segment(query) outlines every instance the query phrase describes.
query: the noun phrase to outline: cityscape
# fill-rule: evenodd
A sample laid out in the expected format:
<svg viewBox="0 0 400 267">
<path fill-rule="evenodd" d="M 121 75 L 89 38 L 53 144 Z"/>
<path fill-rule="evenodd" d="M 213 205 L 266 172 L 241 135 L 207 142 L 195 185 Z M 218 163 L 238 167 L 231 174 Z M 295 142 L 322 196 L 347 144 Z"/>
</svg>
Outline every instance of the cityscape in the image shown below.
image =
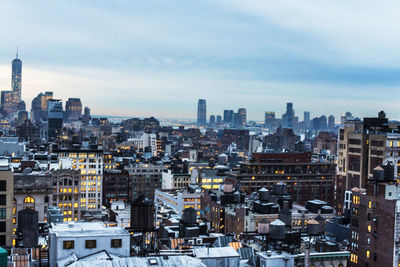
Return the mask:
<svg viewBox="0 0 400 267">
<path fill-rule="evenodd" d="M 374 50 L 377 40 L 353 49 L 348 36 L 368 38 L 361 32 L 346 28 L 346 40 L 316 48 L 314 38 L 326 30 L 332 35 L 343 36 L 335 19 L 342 19 L 352 25 L 367 21 L 367 14 L 350 15 L 334 4 L 291 4 L 289 18 L 279 3 L 267 8 L 259 3 L 209 3 L 196 7 L 183 3 L 171 13 L 159 9 L 172 7 L 163 3 L 151 15 L 154 23 L 147 20 L 148 4 L 108 3 L 99 0 L 99 6 L 62 2 L 49 7 L 64 7 L 66 11 L 88 12 L 88 22 L 97 18 L 87 39 L 81 39 L 86 25 L 78 25 L 82 18 L 53 17 L 54 25 L 38 29 L 37 35 L 25 35 L 45 43 L 40 36 L 52 27 L 60 27 L 61 34 L 50 35 L 65 53 L 55 57 L 56 52 L 43 43 L 45 52 L 35 46 L 8 51 L 8 40 L 0 52 L 0 81 L 1 91 L 0 114 L 0 267 L 129 267 L 142 266 L 258 267 L 400 267 L 400 123 L 398 114 L 396 78 L 391 77 L 397 70 L 388 58 L 358 53 Z M 27 17 L 24 27 L 41 25 L 40 8 L 20 11 Z M 329 8 L 339 16 L 320 28 L 317 24 Z M 139 54 L 148 49 L 154 54 L 149 61 L 147 54 L 138 59 L 130 54 L 135 48 Z M 92 59 L 93 69 L 85 69 L 85 52 Z M 94 50 L 79 50 L 75 45 L 81 41 Z M 110 8 L 110 28 L 101 22 Z M 271 39 L 261 35 L 266 24 L 266 35 L 273 33 Z M 155 38 L 150 31 L 155 24 L 158 30 Z M 305 16 L 316 17 L 311 26 Z M 227 41 L 220 29 L 231 33 Z M 103 34 L 100 30 L 115 32 L 115 36 Z M 36 48 L 43 60 L 31 54 Z M 10 11 L 21 3 L 7 4 Z M 73 67 L 59 67 L 70 60 Z M 128 17 L 136 18 L 140 23 L 134 24 Z M 208 19 L 213 21 L 212 27 L 207 29 Z M 381 37 L 376 27 L 370 31 Z M 266 16 L 271 22 L 258 22 Z M 270 24 L 281 25 L 274 31 Z M 201 53 L 210 53 L 206 61 Z M 297 34 L 302 27 L 307 34 Z M 269 54 L 261 53 L 265 45 Z M 199 26 L 189 15 L 196 16 Z M 7 74 L 7 85 L 1 81 Z M 132 35 L 120 33 L 122 28 Z M 337 47 L 349 49 L 347 54 Z M 318 49 L 326 52 L 317 56 Z M 165 20 L 176 15 L 178 19 Z"/>
</svg>

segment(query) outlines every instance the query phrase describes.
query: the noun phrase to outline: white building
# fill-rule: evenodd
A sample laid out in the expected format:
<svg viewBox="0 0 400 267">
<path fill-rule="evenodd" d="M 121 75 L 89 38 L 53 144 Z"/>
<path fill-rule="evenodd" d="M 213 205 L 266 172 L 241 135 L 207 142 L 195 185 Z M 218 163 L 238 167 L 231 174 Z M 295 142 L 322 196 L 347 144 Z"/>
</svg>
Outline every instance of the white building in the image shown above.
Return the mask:
<svg viewBox="0 0 400 267">
<path fill-rule="evenodd" d="M 197 212 L 200 216 L 201 205 L 200 201 L 202 194 L 200 189 L 199 189 L 193 193 L 186 191 L 188 190 L 174 191 L 164 191 L 159 189 L 155 189 L 154 202 L 156 206 L 156 211 L 159 205 L 164 205 L 170 207 L 177 211 L 178 215 L 182 215 L 185 208 L 194 208 Z"/>
<path fill-rule="evenodd" d="M 135 146 L 139 149 L 143 149 L 143 151 L 146 147 L 150 147 L 152 152 L 153 156 L 157 156 L 157 135 L 155 134 L 150 134 L 144 133 L 142 136 L 133 138 L 132 139 L 128 139 L 128 141 L 132 142 L 134 146 Z"/>
<path fill-rule="evenodd" d="M 60 169 L 67 169 L 80 170 L 81 174 L 81 201 L 80 205 L 82 210 L 86 210 L 90 211 L 99 210 L 102 208 L 102 194 L 103 172 L 103 150 L 100 148 L 79 148 L 77 149 L 68 149 L 66 150 L 62 149 L 57 151 L 60 162 Z"/>
<path fill-rule="evenodd" d="M 68 222 L 70 223 L 53 224 L 49 231 L 49 262 L 50 266 L 65 266 L 60 264 L 62 260 L 68 257 L 72 254 L 79 258 L 104 250 L 111 254 L 121 257 L 129 257 L 130 253 L 130 233 L 121 227 L 105 227 L 103 223 L 99 222 Z"/>
<path fill-rule="evenodd" d="M 130 205 L 126 205 L 123 201 L 113 201 L 111 204 L 111 209 L 112 211 L 115 215 L 115 220 L 117 224 L 118 227 L 130 228 L 131 212 Z"/>
</svg>

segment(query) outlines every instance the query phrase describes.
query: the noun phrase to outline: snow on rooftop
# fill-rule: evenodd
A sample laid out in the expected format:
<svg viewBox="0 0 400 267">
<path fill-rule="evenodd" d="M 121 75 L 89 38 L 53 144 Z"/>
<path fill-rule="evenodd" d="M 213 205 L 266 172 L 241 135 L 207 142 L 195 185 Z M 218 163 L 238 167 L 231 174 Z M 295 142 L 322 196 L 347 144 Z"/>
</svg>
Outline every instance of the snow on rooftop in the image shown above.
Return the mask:
<svg viewBox="0 0 400 267">
<path fill-rule="evenodd" d="M 103 223 L 99 222 L 66 222 L 62 223 L 52 224 L 52 227 L 49 229 L 50 233 L 56 234 L 56 235 L 61 237 L 64 236 L 91 236 L 95 235 L 99 236 L 120 235 L 129 235 L 128 231 L 121 227 L 106 227 Z"/>
</svg>

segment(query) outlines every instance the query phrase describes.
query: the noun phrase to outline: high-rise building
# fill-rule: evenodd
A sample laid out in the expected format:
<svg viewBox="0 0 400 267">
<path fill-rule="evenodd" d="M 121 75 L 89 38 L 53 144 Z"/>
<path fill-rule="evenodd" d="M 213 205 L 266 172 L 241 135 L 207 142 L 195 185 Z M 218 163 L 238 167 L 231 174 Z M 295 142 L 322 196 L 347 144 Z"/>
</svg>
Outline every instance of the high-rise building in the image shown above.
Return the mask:
<svg viewBox="0 0 400 267">
<path fill-rule="evenodd" d="M 307 127 L 309 126 L 310 122 L 310 112 L 308 111 L 304 111 L 304 121 Z"/>
<path fill-rule="evenodd" d="M 334 130 L 335 128 L 335 117 L 332 115 L 331 114 L 328 118 L 328 129 L 330 130 Z"/>
<path fill-rule="evenodd" d="M 245 126 L 247 123 L 247 112 L 245 108 L 239 108 L 238 111 L 240 122 L 241 123 L 237 126 L 241 127 Z"/>
<path fill-rule="evenodd" d="M 13 108 L 12 105 L 12 100 L 13 94 L 12 96 L 12 91 L 1 91 L 1 106 L 4 112 L 8 115 L 8 114 L 12 113 Z"/>
<path fill-rule="evenodd" d="M 223 121 L 224 123 L 231 124 L 233 121 L 233 117 L 234 111 L 232 110 L 224 110 Z"/>
<path fill-rule="evenodd" d="M 206 106 L 206 100 L 204 99 L 199 99 L 198 101 L 197 118 L 197 125 L 198 127 L 202 127 L 206 126 Z"/>
<path fill-rule="evenodd" d="M 13 94 L 12 101 L 13 111 L 16 111 L 18 103 L 21 101 L 21 84 L 22 66 L 22 62 L 18 57 L 18 50 L 16 56 L 16 57 L 12 62 L 12 73 L 11 82 L 12 96 Z"/>
<path fill-rule="evenodd" d="M 210 127 L 213 128 L 215 127 L 215 121 L 216 123 L 215 116 L 216 115 L 211 115 L 209 121 L 210 119 L 209 123 L 210 121 Z"/>
<path fill-rule="evenodd" d="M 61 100 L 51 99 L 49 99 L 47 104 L 48 122 L 48 141 L 55 141 L 57 137 L 58 137 L 62 134 L 63 120 L 63 109 Z"/>
<path fill-rule="evenodd" d="M 89 107 L 85 107 L 84 109 L 83 122 L 86 124 L 88 124 L 91 118 L 90 113 L 90 109 Z"/>
<path fill-rule="evenodd" d="M 216 118 L 216 123 L 219 124 L 222 122 L 222 118 L 221 115 L 217 115 Z"/>
<path fill-rule="evenodd" d="M 294 126 L 294 121 L 295 113 L 293 109 L 293 103 L 288 102 L 286 108 L 286 112 L 284 118 L 282 118 L 282 120 L 284 123 L 283 127 L 284 126 L 286 128 L 293 128 Z"/>
<path fill-rule="evenodd" d="M 44 93 L 39 93 L 37 97 L 36 97 L 32 100 L 31 111 L 31 120 L 34 122 L 44 121 L 47 120 L 47 104 L 48 100 L 53 99 L 53 92 L 46 92 L 43 94 Z"/>
<path fill-rule="evenodd" d="M 393 125 L 389 126 L 387 118 L 364 118 L 363 121 L 355 120 L 345 122 L 344 128 L 340 129 L 339 136 L 337 170 L 336 186 L 337 190 L 336 194 L 337 210 L 340 213 L 347 209 L 344 205 L 346 192 L 355 187 L 362 188 L 366 188 L 368 179 L 372 178 L 374 168 L 386 162 L 391 162 L 394 167 L 394 178 L 399 180 L 400 174 L 400 137 L 399 125 L 396 129 Z"/>
<path fill-rule="evenodd" d="M 82 114 L 82 104 L 80 98 L 69 98 L 67 102 L 66 101 L 65 114 L 65 118 L 67 122 L 76 121 L 78 121 L 80 118 Z"/>
<path fill-rule="evenodd" d="M 324 115 L 323 114 L 320 118 L 320 129 L 326 130 L 328 128 L 327 117 Z"/>
<path fill-rule="evenodd" d="M 268 112 L 265 112 L 265 121 L 264 121 L 266 129 L 267 128 L 272 128 L 275 124 L 275 112 L 270 111 L 266 111 Z"/>
</svg>

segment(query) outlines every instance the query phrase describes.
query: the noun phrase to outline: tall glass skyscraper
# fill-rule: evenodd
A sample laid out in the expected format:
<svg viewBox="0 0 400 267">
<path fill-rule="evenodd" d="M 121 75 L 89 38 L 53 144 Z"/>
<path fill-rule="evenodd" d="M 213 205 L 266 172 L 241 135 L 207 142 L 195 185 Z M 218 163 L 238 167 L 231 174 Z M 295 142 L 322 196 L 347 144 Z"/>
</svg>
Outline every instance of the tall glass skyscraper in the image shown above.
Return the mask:
<svg viewBox="0 0 400 267">
<path fill-rule="evenodd" d="M 202 127 L 206 126 L 206 100 L 204 99 L 199 99 L 198 101 L 197 118 L 197 127 Z"/>
<path fill-rule="evenodd" d="M 12 62 L 12 68 L 11 87 L 13 95 L 13 106 L 16 108 L 21 100 L 21 84 L 22 66 L 22 62 L 18 57 L 18 50 L 16 56 L 16 57 Z"/>
</svg>

